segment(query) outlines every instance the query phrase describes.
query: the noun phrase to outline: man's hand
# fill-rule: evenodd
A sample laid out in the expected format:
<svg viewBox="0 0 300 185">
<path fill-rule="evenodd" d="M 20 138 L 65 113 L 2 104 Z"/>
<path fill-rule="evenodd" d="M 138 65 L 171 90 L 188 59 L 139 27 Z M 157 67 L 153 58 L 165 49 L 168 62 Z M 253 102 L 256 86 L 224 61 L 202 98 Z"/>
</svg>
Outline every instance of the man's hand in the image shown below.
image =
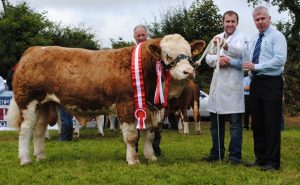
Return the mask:
<svg viewBox="0 0 300 185">
<path fill-rule="evenodd" d="M 254 64 L 250 61 L 246 61 L 243 65 L 243 69 L 249 71 L 254 71 L 255 69 L 255 64 Z"/>
<path fill-rule="evenodd" d="M 226 42 L 225 39 L 224 39 L 220 37 L 214 37 L 213 41 L 215 46 L 217 46 L 218 42 L 221 48 L 222 48 L 222 47 L 227 50 L 228 47 Z"/>
<path fill-rule="evenodd" d="M 230 62 L 230 58 L 226 56 L 221 56 L 220 59 L 219 64 L 221 68 L 224 68 L 229 66 Z"/>
</svg>

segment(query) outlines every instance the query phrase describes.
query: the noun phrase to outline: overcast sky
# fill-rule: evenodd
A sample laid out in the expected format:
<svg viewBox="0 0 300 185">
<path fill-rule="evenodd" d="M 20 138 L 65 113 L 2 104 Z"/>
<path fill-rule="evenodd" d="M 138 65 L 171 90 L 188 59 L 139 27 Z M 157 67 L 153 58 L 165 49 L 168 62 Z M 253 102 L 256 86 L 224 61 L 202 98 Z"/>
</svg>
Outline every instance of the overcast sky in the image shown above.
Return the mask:
<svg viewBox="0 0 300 185">
<path fill-rule="evenodd" d="M 155 15 L 158 19 L 161 11 L 166 10 L 170 7 L 175 7 L 183 4 L 188 8 L 194 0 L 116 0 L 26 0 L 31 8 L 38 12 L 47 11 L 47 17 L 52 21 L 61 22 L 65 25 L 76 26 L 83 24 L 87 27 L 91 28 L 93 32 L 102 43 L 102 46 L 111 47 L 110 38 L 117 39 L 120 37 L 127 41 L 133 41 L 132 32 L 133 26 L 147 22 L 149 23 L 154 21 L 154 17 Z M 253 8 L 248 6 L 245 0 L 213 0 L 220 10 L 219 14 L 223 14 L 226 10 L 234 10 L 239 14 L 240 18 L 239 29 L 248 34 L 254 34 L 256 31 L 251 15 Z M 271 7 L 269 8 L 273 23 L 279 20 L 289 21 L 288 13 L 283 13 L 279 14 L 276 7 Z M 14 5 L 21 0 L 10 0 L 8 1 Z"/>
</svg>

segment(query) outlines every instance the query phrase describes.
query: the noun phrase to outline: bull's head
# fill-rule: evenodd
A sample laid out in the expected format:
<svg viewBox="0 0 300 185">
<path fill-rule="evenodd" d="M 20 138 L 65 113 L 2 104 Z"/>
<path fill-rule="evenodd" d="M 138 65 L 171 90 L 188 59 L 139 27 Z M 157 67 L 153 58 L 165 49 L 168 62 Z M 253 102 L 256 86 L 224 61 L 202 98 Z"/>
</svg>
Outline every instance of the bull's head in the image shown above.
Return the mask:
<svg viewBox="0 0 300 185">
<path fill-rule="evenodd" d="M 181 35 L 177 34 L 167 35 L 160 41 L 160 45 L 154 43 L 149 45 L 148 48 L 151 54 L 156 58 L 162 60 L 163 65 L 165 69 L 169 69 L 171 75 L 173 79 L 178 80 L 183 80 L 191 77 L 194 78 L 195 76 L 195 71 L 193 65 L 192 57 L 198 55 L 202 51 L 205 46 L 205 42 L 201 40 L 192 42 L 194 43 L 189 44 Z"/>
</svg>

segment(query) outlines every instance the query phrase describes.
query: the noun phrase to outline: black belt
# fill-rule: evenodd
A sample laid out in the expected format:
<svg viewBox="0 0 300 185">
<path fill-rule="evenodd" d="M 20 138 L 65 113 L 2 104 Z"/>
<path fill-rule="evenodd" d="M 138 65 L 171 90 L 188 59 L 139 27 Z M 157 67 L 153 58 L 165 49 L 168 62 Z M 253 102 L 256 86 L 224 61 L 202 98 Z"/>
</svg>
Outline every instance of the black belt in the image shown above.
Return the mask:
<svg viewBox="0 0 300 185">
<path fill-rule="evenodd" d="M 263 75 L 265 74 L 258 75 L 256 74 L 252 76 L 252 80 L 259 79 L 270 79 L 275 78 L 282 77 L 282 75 L 283 74 L 274 76 L 268 75 Z"/>
</svg>

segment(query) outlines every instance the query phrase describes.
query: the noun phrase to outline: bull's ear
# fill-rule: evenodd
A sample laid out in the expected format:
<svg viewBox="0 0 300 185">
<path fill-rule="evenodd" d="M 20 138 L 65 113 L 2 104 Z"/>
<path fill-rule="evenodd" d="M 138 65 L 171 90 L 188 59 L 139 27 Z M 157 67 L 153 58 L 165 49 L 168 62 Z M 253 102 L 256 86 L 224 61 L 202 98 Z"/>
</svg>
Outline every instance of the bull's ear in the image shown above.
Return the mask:
<svg viewBox="0 0 300 185">
<path fill-rule="evenodd" d="M 201 40 L 197 40 L 195 41 L 190 44 L 192 53 L 192 57 L 194 57 L 200 54 L 203 50 L 206 44 L 205 45 L 205 41 Z"/>
<path fill-rule="evenodd" d="M 159 60 L 161 57 L 161 49 L 159 45 L 154 43 L 152 43 L 148 45 L 147 49 L 150 54 L 157 60 Z"/>
</svg>

